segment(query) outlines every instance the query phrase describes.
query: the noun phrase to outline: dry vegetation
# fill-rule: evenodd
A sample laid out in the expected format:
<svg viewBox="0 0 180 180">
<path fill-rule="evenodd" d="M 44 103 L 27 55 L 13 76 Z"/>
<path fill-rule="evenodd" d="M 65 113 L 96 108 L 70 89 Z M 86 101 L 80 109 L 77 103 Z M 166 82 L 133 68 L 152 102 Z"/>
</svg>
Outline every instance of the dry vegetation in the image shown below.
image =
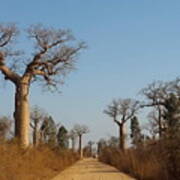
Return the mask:
<svg viewBox="0 0 180 180">
<path fill-rule="evenodd" d="M 180 178 L 180 153 L 179 148 L 174 147 L 180 143 L 175 142 L 174 144 L 164 143 L 158 143 L 154 142 L 154 144 L 151 144 L 145 147 L 143 147 L 135 149 L 127 149 L 127 150 L 123 152 L 117 148 L 109 147 L 105 147 L 102 151 L 99 157 L 100 161 L 107 163 L 114 166 L 120 170 L 121 171 L 131 175 L 139 180 L 179 180 Z"/>
<path fill-rule="evenodd" d="M 135 177 L 140 180 L 159 180 L 161 179 L 166 180 L 167 178 L 165 169 L 163 167 L 163 162 L 157 159 L 156 155 L 151 153 L 147 156 L 146 152 L 140 151 L 142 152 L 131 150 L 126 151 L 125 154 L 120 151 L 116 149 L 108 149 L 108 148 L 104 150 L 102 155 L 100 156 L 100 160 L 116 167 L 121 171 L 129 174 Z"/>
<path fill-rule="evenodd" d="M 21 150 L 15 143 L 9 142 L 7 142 L 0 145 L 0 152 L 1 156 L 0 167 L 0 179 L 3 180 L 11 179 L 12 180 L 39 180 L 44 179 L 42 180 L 50 179 L 68 166 L 72 164 L 76 161 L 78 160 L 78 155 L 74 153 L 71 151 L 66 150 L 62 151 L 60 149 L 56 148 L 51 148 L 45 145 L 40 146 L 36 148 L 29 148 L 26 150 Z"/>
<path fill-rule="evenodd" d="M 111 139 L 107 141 L 103 140 L 99 141 L 99 156 L 100 160 L 116 167 L 120 170 L 133 176 L 139 180 L 180 180 L 180 79 L 178 78 L 175 80 L 167 82 L 158 81 L 152 83 L 142 90 L 141 94 L 145 97 L 145 101 L 139 102 L 138 113 L 141 109 L 150 107 L 152 111 L 147 116 L 147 122 L 149 123 L 144 126 L 140 126 L 139 120 L 137 114 L 133 114 L 130 110 L 132 109 L 128 100 L 115 100 L 106 108 L 108 109 L 104 112 L 109 115 L 115 123 L 119 123 L 120 126 L 124 122 L 126 115 L 127 117 L 134 116 L 130 119 L 130 130 L 131 146 L 128 150 L 121 146 L 118 147 L 118 140 L 120 145 L 122 141 L 125 141 L 124 134 L 120 128 L 119 140 Z"/>
</svg>

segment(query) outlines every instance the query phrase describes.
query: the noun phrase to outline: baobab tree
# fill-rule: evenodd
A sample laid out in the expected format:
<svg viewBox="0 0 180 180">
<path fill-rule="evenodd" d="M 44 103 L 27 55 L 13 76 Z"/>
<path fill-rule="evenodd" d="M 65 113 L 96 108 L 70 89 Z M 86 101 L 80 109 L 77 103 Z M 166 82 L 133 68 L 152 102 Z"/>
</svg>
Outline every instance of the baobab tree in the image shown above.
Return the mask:
<svg viewBox="0 0 180 180">
<path fill-rule="evenodd" d="M 136 113 L 139 108 L 139 102 L 135 100 L 129 99 L 120 99 L 116 100 L 113 100 L 111 104 L 107 106 L 107 109 L 103 112 L 113 118 L 113 121 L 118 125 L 119 129 L 119 148 L 123 151 L 125 147 L 125 138 L 124 127 L 125 123 L 133 117 Z"/>
<path fill-rule="evenodd" d="M 29 144 L 29 119 L 30 115 L 29 110 L 29 94 L 30 86 L 32 82 L 37 81 L 44 85 L 44 86 L 54 90 L 58 88 L 58 83 L 62 84 L 64 76 L 72 70 L 74 66 L 74 63 L 78 53 L 85 47 L 84 43 L 73 43 L 75 39 L 69 30 L 64 30 L 60 29 L 56 30 L 52 28 L 44 27 L 41 25 L 34 25 L 28 28 L 26 32 L 27 32 L 29 39 L 33 41 L 35 45 L 34 52 L 32 56 L 28 58 L 24 58 L 18 51 L 12 51 L 12 47 L 9 47 L 16 38 L 19 33 L 18 29 L 15 25 L 7 24 L 0 24 L 0 70 L 3 75 L 5 80 L 9 80 L 11 82 L 15 85 L 15 110 L 14 114 L 15 124 L 15 135 L 19 140 L 21 146 L 26 148 Z M 13 58 L 18 55 L 18 58 Z"/>
<path fill-rule="evenodd" d="M 89 132 L 89 128 L 87 126 L 83 125 L 76 124 L 73 129 L 73 130 L 77 135 L 79 139 L 79 146 L 78 150 L 81 158 L 83 157 L 82 142 L 82 138 L 83 134 L 87 134 Z"/>
</svg>

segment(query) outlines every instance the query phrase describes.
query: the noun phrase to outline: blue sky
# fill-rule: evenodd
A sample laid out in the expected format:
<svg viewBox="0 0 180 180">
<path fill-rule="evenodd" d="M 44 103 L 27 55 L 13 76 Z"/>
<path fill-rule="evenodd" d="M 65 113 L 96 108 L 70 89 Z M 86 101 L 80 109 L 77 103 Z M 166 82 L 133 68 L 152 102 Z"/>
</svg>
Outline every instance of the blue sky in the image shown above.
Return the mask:
<svg viewBox="0 0 180 180">
<path fill-rule="evenodd" d="M 135 98 L 139 98 L 137 95 L 140 89 L 155 80 L 170 80 L 179 76 L 180 58 L 180 1 L 178 0 L 112 0 L 51 0 L 32 0 L 28 1 L 20 0 L 13 1 L 9 0 L 0 0 L 1 6 L 0 22 L 16 22 L 20 28 L 24 29 L 29 25 L 36 23 L 40 23 L 57 28 L 68 28 L 72 30 L 77 39 L 86 41 L 88 45 L 88 49 L 82 52 L 77 63 L 77 70 L 68 75 L 65 85 L 59 89 L 63 92 L 60 94 L 43 93 L 40 87 L 32 86 L 30 98 L 31 105 L 37 104 L 48 111 L 57 122 L 61 122 L 69 128 L 76 123 L 86 124 L 91 128 L 91 133 L 86 136 L 87 140 L 91 139 L 96 140 L 101 137 L 106 137 L 110 135 L 117 135 L 117 129 L 109 117 L 102 113 L 107 104 L 109 104 L 113 98 L 120 97 L 124 98 L 128 97 Z M 2 95 L 0 103 L 0 115 L 11 115 L 14 107 L 13 96 L 14 91 L 13 86 L 9 83 L 1 84 L 0 94 Z M 21 46 L 29 53 L 34 51 L 24 41 Z"/>
</svg>

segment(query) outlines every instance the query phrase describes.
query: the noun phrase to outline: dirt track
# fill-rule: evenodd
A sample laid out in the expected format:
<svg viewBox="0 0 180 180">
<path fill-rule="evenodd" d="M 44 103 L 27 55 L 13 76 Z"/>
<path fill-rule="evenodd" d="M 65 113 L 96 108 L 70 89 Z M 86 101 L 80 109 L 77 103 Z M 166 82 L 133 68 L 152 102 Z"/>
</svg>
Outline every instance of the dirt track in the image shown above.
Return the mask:
<svg viewBox="0 0 180 180">
<path fill-rule="evenodd" d="M 93 159 L 85 159 L 80 161 L 71 167 L 67 169 L 54 178 L 52 179 L 55 180 L 136 180 L 132 178 L 131 178 L 128 176 L 122 173 L 121 173 L 116 169 L 112 167 L 99 162 L 97 160 Z"/>
</svg>

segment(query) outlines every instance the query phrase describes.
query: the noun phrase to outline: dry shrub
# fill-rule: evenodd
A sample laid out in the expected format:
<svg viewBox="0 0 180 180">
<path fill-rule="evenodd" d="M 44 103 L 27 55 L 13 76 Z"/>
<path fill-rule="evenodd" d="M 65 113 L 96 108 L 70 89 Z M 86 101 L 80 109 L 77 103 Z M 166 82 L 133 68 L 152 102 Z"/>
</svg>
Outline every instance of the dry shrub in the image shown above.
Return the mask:
<svg viewBox="0 0 180 180">
<path fill-rule="evenodd" d="M 64 150 L 60 150 L 57 148 L 53 149 L 47 146 L 43 145 L 36 148 L 32 147 L 26 150 L 22 150 L 14 143 L 3 143 L 5 144 L 0 144 L 0 153 L 1 157 L 0 166 L 0 179 L 3 180 L 43 180 L 50 179 L 61 171 L 68 166 L 72 164 L 76 161 L 78 160 L 79 156 L 71 151 Z"/>
<path fill-rule="evenodd" d="M 99 158 L 102 162 L 107 163 L 117 168 L 121 171 L 131 175 L 139 180 L 158 180 L 162 179 L 164 180 L 168 180 L 166 168 L 165 167 L 162 160 L 158 157 L 156 153 L 151 150 L 137 149 L 139 150 L 131 149 L 127 150 L 124 152 L 120 151 L 116 148 L 106 147 L 102 152 Z"/>
</svg>

